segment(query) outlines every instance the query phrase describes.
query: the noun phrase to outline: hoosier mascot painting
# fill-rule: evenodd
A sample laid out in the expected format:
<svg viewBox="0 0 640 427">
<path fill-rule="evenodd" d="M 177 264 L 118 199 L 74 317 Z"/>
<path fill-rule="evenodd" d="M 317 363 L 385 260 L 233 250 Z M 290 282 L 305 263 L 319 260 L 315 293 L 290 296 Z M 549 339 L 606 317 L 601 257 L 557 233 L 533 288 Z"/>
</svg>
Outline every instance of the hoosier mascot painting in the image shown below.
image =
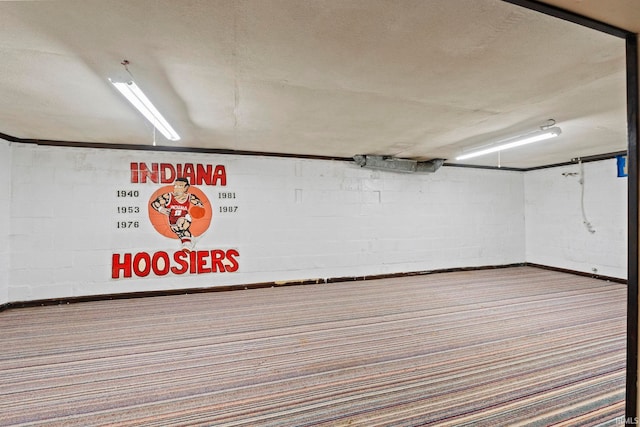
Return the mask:
<svg viewBox="0 0 640 427">
<path fill-rule="evenodd" d="M 167 217 L 164 221 L 159 221 L 150 214 L 150 218 L 155 228 L 160 232 L 165 235 L 167 234 L 166 227 L 168 223 L 168 228 L 180 241 L 182 250 L 189 253 L 194 247 L 194 238 L 196 237 L 191 230 L 193 220 L 204 220 L 206 224 L 200 224 L 204 227 L 197 227 L 203 231 L 207 229 L 210 221 L 210 217 L 205 219 L 206 210 L 203 201 L 207 202 L 204 195 L 200 193 L 200 197 L 193 192 L 189 192 L 190 188 L 190 184 L 188 178 L 180 177 L 175 180 L 173 186 L 173 191 L 168 191 L 164 192 L 167 186 L 160 190 L 162 192 L 156 197 L 152 196 L 152 201 L 149 205 L 153 210 Z"/>
</svg>

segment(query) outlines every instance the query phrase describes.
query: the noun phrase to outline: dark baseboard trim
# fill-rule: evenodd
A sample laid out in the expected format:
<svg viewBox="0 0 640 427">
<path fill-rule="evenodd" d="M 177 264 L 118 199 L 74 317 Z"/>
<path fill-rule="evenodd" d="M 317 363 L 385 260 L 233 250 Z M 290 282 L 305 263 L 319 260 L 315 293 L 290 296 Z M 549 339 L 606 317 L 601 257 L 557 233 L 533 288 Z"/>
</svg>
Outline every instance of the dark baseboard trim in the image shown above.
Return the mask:
<svg viewBox="0 0 640 427">
<path fill-rule="evenodd" d="M 592 273 L 583 272 L 550 266 L 543 265 L 532 263 L 525 263 L 526 266 L 528 266 L 560 272 L 592 278 L 601 280 L 623 284 L 628 284 L 628 280 L 624 279 L 600 275 Z"/>
<path fill-rule="evenodd" d="M 627 280 L 618 278 L 598 275 L 532 263 L 516 263 L 511 264 L 471 267 L 464 267 L 397 273 L 363 276 L 355 276 L 287 281 L 265 282 L 236 285 L 230 285 L 201 288 L 192 288 L 124 293 L 116 294 L 103 294 L 73 297 L 46 299 L 27 301 L 10 302 L 0 305 L 0 313 L 6 309 L 69 304 L 85 302 L 165 296 L 242 290 L 268 288 L 290 286 L 309 285 L 355 281 L 360 281 L 415 276 L 453 272 L 486 270 L 493 269 L 529 266 L 613 282 L 627 284 Z"/>
<path fill-rule="evenodd" d="M 352 281 L 375 280 L 379 279 L 394 278 L 425 275 L 451 272 L 470 271 L 494 269 L 516 267 L 525 266 L 527 263 L 513 263 L 515 264 L 493 265 L 489 266 L 467 267 L 461 267 L 445 269 L 440 269 L 420 271 L 376 275 L 366 276 L 359 276 L 343 277 L 329 278 L 324 281 L 327 283 L 332 283 Z"/>
</svg>

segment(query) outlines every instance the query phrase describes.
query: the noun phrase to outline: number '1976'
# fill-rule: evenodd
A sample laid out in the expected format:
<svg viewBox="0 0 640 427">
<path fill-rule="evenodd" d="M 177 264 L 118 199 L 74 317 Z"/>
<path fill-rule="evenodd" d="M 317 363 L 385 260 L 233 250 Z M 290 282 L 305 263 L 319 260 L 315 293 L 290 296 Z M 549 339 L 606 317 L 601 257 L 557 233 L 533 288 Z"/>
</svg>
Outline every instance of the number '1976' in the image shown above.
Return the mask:
<svg viewBox="0 0 640 427">
<path fill-rule="evenodd" d="M 133 228 L 139 228 L 139 222 L 137 221 L 118 221 L 116 226 L 118 229 Z"/>
</svg>

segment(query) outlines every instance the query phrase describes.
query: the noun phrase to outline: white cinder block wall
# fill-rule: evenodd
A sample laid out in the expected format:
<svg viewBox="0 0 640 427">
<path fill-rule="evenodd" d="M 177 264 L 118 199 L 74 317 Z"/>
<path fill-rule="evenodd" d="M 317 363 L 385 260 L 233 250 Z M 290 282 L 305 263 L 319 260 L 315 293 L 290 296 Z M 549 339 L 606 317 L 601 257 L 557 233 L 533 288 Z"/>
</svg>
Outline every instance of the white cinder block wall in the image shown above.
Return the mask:
<svg viewBox="0 0 640 427">
<path fill-rule="evenodd" d="M 9 302 L 9 297 L 10 259 L 9 238 L 11 227 L 11 152 L 9 143 L 0 139 L 0 183 L 5 200 L 5 202 L 0 204 L 0 218 L 3 218 L 4 223 L 0 230 L 0 305 Z"/>
<path fill-rule="evenodd" d="M 591 233 L 584 224 L 581 198 L 580 165 L 575 165 L 530 171 L 525 174 L 526 256 L 527 262 L 613 277 L 627 279 L 627 178 L 617 178 L 616 159 L 602 161 L 584 163 L 584 214 L 596 233 Z"/>
<path fill-rule="evenodd" d="M 360 169 L 351 162 L 256 157 L 48 147 L 23 144 L 3 145 L 12 159 L 10 258 L 10 274 L 7 297 L 10 302 L 87 295 L 203 287 L 264 282 L 383 274 L 448 268 L 517 263 L 525 261 L 524 176 L 519 172 L 443 167 L 436 174 L 406 175 Z M 210 201 L 214 212 L 210 228 L 197 239 L 196 254 L 189 266 L 201 265 L 203 272 L 162 273 L 165 258 L 175 268 L 174 253 L 180 253 L 177 241 L 156 233 L 146 210 L 152 195 L 166 184 L 132 183 L 130 163 L 224 165 L 227 185 L 196 185 Z M 141 276 L 123 277 L 125 268 L 116 268 L 118 278 L 113 278 L 114 257 L 124 264 L 127 256 L 158 259 L 157 270 Z M 211 253 L 225 254 L 235 250 L 236 272 L 212 272 Z M 118 210 L 138 207 L 136 214 Z M 118 228 L 123 223 L 138 225 L 132 228 Z M 122 190 L 131 196 L 119 197 Z"/>
<path fill-rule="evenodd" d="M 0 234 L 0 303 L 90 295 L 205 287 L 265 282 L 334 278 L 529 262 L 616 277 L 626 279 L 626 178 L 617 178 L 615 160 L 585 163 L 585 212 L 597 233 L 589 233 L 582 222 L 579 176 L 564 177 L 562 172 L 579 172 L 578 165 L 523 172 L 446 167 L 433 174 L 406 175 L 362 169 L 349 162 L 257 157 L 51 147 L 0 142 L 0 167 L 9 202 L 0 206 L 7 225 Z M 153 194 L 169 184 L 132 182 L 131 163 L 223 166 L 226 183 L 194 185 L 211 203 L 213 216 L 210 227 L 198 237 L 194 258 L 181 258 L 178 242 L 157 232 L 149 219 L 148 206 Z M 125 266 L 114 268 L 114 258 L 126 265 L 126 257 L 140 257 L 139 271 L 145 270 L 145 256 L 158 262 L 145 273 L 124 277 Z M 212 260 L 214 256 L 232 255 L 223 261 Z M 120 228 L 123 223 L 136 226 Z"/>
</svg>

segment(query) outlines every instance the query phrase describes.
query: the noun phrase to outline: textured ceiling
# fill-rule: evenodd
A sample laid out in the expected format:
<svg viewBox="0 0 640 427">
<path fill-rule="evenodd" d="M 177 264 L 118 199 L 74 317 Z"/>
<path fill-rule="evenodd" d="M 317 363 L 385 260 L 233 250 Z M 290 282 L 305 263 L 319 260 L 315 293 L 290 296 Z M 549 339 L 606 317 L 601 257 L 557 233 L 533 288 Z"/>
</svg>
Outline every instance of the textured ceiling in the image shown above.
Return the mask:
<svg viewBox="0 0 640 427">
<path fill-rule="evenodd" d="M 172 146 L 347 158 L 357 154 L 378 154 L 420 159 L 445 158 L 449 163 L 466 150 L 539 128 L 552 117 L 562 129 L 562 135 L 550 141 L 465 161 L 469 164 L 524 168 L 567 162 L 574 158 L 626 150 L 625 45 L 622 39 L 497 0 L 217 0 L 59 1 L 51 2 L 0 2 L 0 132 L 15 138 L 79 142 L 148 145 Z M 130 77 L 120 62 L 130 60 L 129 72 L 183 138 L 175 143 L 163 138 L 120 96 L 107 79 Z"/>
</svg>

